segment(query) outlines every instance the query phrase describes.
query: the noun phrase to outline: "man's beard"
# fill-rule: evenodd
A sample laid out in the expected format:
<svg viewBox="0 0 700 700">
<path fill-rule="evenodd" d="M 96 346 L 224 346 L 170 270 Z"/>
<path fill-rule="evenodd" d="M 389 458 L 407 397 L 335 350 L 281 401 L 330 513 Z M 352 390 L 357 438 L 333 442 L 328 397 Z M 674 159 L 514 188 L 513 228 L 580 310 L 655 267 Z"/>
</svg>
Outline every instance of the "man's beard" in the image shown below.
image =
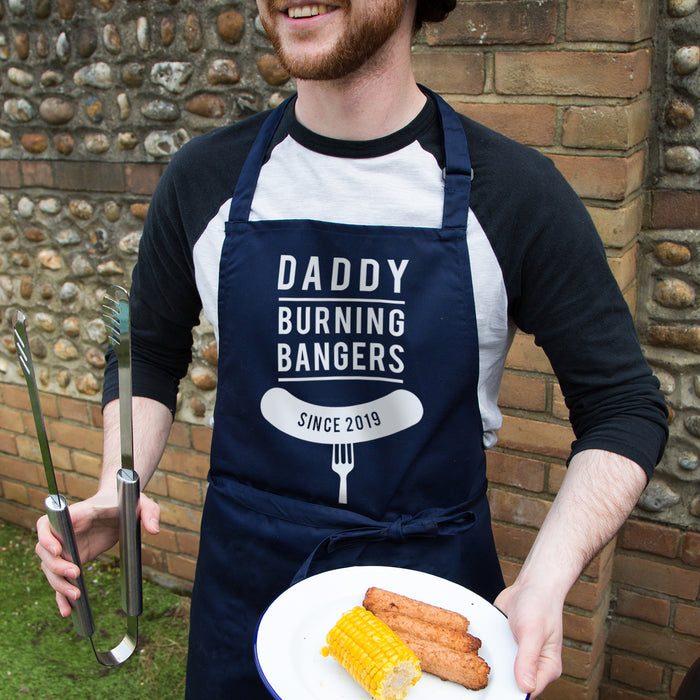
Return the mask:
<svg viewBox="0 0 700 700">
<path fill-rule="evenodd" d="M 401 0 L 385 0 L 381 5 L 381 9 L 373 8 L 367 15 L 356 18 L 351 17 L 349 8 L 341 8 L 336 12 L 347 12 L 349 19 L 346 32 L 327 52 L 311 56 L 304 55 L 296 56 L 292 51 L 286 52 L 279 34 L 272 23 L 263 22 L 269 38 L 282 64 L 289 74 L 296 78 L 310 80 L 333 80 L 342 78 L 356 71 L 375 55 L 400 26 L 406 4 Z"/>
</svg>

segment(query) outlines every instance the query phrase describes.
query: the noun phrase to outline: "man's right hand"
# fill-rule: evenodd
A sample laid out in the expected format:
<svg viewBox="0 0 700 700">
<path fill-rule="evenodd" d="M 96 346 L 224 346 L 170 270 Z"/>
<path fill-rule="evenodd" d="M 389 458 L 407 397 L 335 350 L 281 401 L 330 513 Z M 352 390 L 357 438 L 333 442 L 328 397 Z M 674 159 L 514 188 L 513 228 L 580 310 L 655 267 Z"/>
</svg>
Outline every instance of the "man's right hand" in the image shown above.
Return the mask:
<svg viewBox="0 0 700 700">
<path fill-rule="evenodd" d="M 112 547 L 118 541 L 119 529 L 116 492 L 111 491 L 105 494 L 98 492 L 95 496 L 69 506 L 70 514 L 82 564 L 92 560 Z M 38 541 L 35 550 L 41 562 L 41 568 L 51 586 L 56 592 L 56 599 L 60 614 L 64 617 L 70 615 L 71 607 L 70 601 L 75 601 L 79 596 L 79 590 L 71 580 L 76 578 L 79 573 L 78 567 L 69 560 L 65 559 L 61 543 L 52 532 L 47 516 L 42 516 L 37 522 Z M 151 534 L 158 534 L 160 507 L 146 495 L 140 494 L 140 514 L 144 529 Z"/>
</svg>

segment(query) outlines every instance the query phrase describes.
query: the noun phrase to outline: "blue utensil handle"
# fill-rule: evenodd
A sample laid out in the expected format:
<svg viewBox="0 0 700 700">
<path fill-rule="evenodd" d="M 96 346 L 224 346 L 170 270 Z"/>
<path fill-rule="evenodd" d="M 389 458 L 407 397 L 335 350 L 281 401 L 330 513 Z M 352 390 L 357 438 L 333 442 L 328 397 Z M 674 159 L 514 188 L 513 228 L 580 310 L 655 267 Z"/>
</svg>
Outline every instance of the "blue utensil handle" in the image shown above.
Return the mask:
<svg viewBox="0 0 700 700">
<path fill-rule="evenodd" d="M 71 615 L 76 633 L 82 636 L 91 637 L 95 630 L 94 623 L 82 571 L 81 563 L 67 502 L 62 495 L 49 495 L 45 500 L 45 507 L 53 533 L 62 543 L 64 556 L 77 566 L 80 572 L 77 578 L 68 580 L 74 584 L 80 591 L 80 597 L 75 601 L 69 601 L 72 608 Z"/>
<path fill-rule="evenodd" d="M 142 593 L 141 532 L 139 501 L 140 501 L 140 482 L 138 474 L 134 471 L 129 469 L 120 469 L 117 474 L 117 481 L 119 512 L 121 592 L 122 606 L 125 613 L 130 616 L 139 616 L 143 610 Z"/>
</svg>

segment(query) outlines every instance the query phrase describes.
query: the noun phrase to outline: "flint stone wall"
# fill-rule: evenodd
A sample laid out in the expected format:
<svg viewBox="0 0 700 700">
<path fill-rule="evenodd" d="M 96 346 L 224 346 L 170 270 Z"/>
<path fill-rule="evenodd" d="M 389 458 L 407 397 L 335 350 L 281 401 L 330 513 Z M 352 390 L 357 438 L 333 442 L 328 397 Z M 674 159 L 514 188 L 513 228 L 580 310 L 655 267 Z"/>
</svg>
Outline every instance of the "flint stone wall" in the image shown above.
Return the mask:
<svg viewBox="0 0 700 700">
<path fill-rule="evenodd" d="M 100 395 L 106 336 L 100 316 L 101 298 L 108 284 L 128 285 L 153 184 L 170 157 L 193 136 L 277 105 L 294 89 L 289 77 L 279 64 L 260 25 L 254 2 L 204 3 L 193 0 L 134 1 L 90 0 L 0 0 L 0 183 L 19 189 L 0 189 L 0 307 L 22 307 L 28 318 L 31 344 L 42 390 L 98 401 Z M 182 389 L 178 418 L 200 422 L 211 415 L 216 384 L 216 346 L 211 328 L 205 322 L 195 330 L 194 363 Z M 0 379 L 22 381 L 16 372 L 12 336 L 1 331 Z M 141 186 L 132 186 L 135 164 L 160 164 Z"/>
<path fill-rule="evenodd" d="M 637 322 L 645 347 L 645 352 L 659 379 L 669 407 L 671 438 L 662 462 L 639 504 L 647 517 L 697 529 L 700 515 L 700 314 L 698 307 L 700 245 L 699 219 L 695 212 L 700 192 L 700 127 L 700 12 L 698 0 L 668 0 L 660 4 L 656 38 L 654 97 L 655 115 L 649 162 L 649 204 L 647 221 L 640 236 L 639 283 L 640 289 Z"/>
</svg>

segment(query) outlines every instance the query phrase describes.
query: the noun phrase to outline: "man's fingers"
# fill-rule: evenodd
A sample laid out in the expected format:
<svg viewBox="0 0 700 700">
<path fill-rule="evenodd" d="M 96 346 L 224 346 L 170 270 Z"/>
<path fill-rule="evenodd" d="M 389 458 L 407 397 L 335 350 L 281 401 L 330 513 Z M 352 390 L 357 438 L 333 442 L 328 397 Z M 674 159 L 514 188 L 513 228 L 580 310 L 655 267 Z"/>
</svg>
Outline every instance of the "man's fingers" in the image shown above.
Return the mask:
<svg viewBox="0 0 700 700">
<path fill-rule="evenodd" d="M 72 608 L 68 600 L 60 593 L 56 591 L 56 601 L 59 611 L 60 615 L 65 618 L 68 617 L 71 613 Z"/>
<path fill-rule="evenodd" d="M 546 640 L 530 638 L 520 644 L 516 658 L 514 670 L 515 677 L 519 687 L 525 692 L 530 693 L 533 698 L 543 691 L 546 686 L 560 677 L 562 670 L 560 656 L 555 649 L 549 650 Z"/>
<path fill-rule="evenodd" d="M 144 527 L 149 534 L 157 534 L 159 531 L 160 507 L 157 503 L 147 496 L 141 493 L 140 502 L 141 520 Z"/>
</svg>

